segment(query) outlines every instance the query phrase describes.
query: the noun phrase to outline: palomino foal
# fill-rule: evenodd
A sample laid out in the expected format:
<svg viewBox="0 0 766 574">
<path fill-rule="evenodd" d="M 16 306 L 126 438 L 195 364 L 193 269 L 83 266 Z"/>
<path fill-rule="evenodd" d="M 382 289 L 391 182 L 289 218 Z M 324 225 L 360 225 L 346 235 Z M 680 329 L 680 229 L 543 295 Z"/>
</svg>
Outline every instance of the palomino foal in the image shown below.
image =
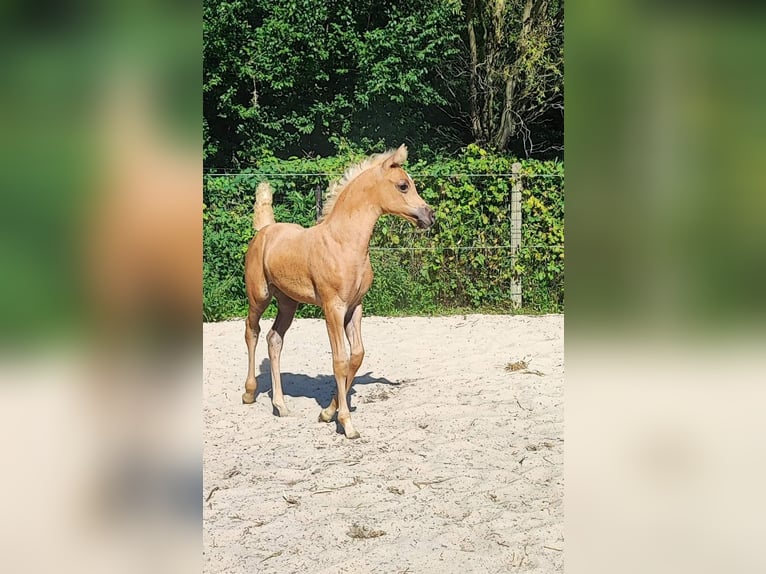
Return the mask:
<svg viewBox="0 0 766 574">
<path fill-rule="evenodd" d="M 361 334 L 362 300 L 372 283 L 373 275 L 369 255 L 369 244 L 375 223 L 382 214 L 399 215 L 421 228 L 429 228 L 434 222 L 434 212 L 419 195 L 412 179 L 401 167 L 407 156 L 407 149 L 403 144 L 398 149 L 372 156 L 347 170 L 341 180 L 332 185 L 319 223 L 311 228 L 285 223 L 275 223 L 272 205 L 272 192 L 268 183 L 261 183 L 257 189 L 254 210 L 254 227 L 257 232 L 247 251 L 245 267 L 246 288 L 249 304 L 245 335 L 249 358 L 243 403 L 254 403 L 257 388 L 254 353 L 260 331 L 259 320 L 273 296 L 278 300 L 278 313 L 267 339 L 273 390 L 272 404 L 280 417 L 288 414 L 281 386 L 280 357 L 284 336 L 292 321 L 299 302 L 317 305 L 323 309 L 333 357 L 333 370 L 337 387 L 332 403 L 319 414 L 320 421 L 330 422 L 335 413 L 346 437 L 352 439 L 360 436 L 352 425 L 347 396 L 364 356 Z M 351 355 L 347 354 L 344 333 L 350 343 Z"/>
</svg>

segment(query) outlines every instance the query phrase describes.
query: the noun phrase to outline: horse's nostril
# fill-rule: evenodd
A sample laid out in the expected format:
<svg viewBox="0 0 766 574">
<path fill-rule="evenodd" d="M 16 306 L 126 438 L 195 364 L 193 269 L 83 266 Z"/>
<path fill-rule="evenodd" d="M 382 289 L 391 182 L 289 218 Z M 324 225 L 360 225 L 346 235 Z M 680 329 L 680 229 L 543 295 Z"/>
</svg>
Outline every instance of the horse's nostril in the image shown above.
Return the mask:
<svg viewBox="0 0 766 574">
<path fill-rule="evenodd" d="M 435 220 L 434 215 L 434 211 L 431 207 L 426 204 L 424 204 L 418 208 L 415 216 L 417 220 L 417 224 L 419 228 L 424 229 L 428 228 L 434 224 Z"/>
</svg>

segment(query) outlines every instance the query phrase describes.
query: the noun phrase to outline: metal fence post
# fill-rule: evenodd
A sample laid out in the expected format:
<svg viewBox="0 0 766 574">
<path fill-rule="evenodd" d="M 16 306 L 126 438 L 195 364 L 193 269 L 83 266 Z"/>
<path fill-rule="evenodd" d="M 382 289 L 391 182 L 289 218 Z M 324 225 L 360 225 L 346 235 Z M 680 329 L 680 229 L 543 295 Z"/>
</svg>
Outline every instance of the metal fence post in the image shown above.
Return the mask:
<svg viewBox="0 0 766 574">
<path fill-rule="evenodd" d="M 510 239 L 511 263 L 512 272 L 511 279 L 511 301 L 514 307 L 519 308 L 522 306 L 522 291 L 520 279 L 514 270 L 518 257 L 518 252 L 521 242 L 522 216 L 521 202 L 522 200 L 522 193 L 521 164 L 517 162 L 512 165 L 511 217 L 511 235 Z"/>
</svg>

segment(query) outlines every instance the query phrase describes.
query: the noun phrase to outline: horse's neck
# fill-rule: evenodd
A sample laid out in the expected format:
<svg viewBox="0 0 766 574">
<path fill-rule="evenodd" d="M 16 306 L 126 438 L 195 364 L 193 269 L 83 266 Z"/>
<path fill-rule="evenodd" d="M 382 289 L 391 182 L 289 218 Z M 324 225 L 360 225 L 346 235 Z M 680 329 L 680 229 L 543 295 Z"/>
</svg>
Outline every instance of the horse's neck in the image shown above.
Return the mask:
<svg viewBox="0 0 766 574">
<path fill-rule="evenodd" d="M 343 244 L 346 253 L 367 257 L 369 245 L 376 221 L 383 212 L 376 204 L 370 202 L 363 189 L 349 189 L 343 192 L 343 196 L 339 197 L 331 212 L 327 217 L 325 225 L 329 233 L 338 241 Z"/>
</svg>

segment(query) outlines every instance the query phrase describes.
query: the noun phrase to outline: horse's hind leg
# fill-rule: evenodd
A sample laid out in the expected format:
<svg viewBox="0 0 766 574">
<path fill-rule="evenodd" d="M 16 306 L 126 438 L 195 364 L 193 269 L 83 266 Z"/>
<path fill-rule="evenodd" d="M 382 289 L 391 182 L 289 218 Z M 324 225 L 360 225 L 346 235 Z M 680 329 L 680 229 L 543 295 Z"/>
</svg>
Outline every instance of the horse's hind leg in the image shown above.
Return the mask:
<svg viewBox="0 0 766 574">
<path fill-rule="evenodd" d="M 278 304 L 278 312 L 272 328 L 267 335 L 268 352 L 270 361 L 272 382 L 272 403 L 278 416 L 287 416 L 289 412 L 285 403 L 281 383 L 280 359 L 284 336 L 293 321 L 297 306 L 297 302 L 280 293 L 276 293 Z"/>
<path fill-rule="evenodd" d="M 257 389 L 257 383 L 255 375 L 255 351 L 260 331 L 259 321 L 264 311 L 268 305 L 270 298 L 269 296 L 265 300 L 257 301 L 251 301 L 246 321 L 245 338 L 248 351 L 248 372 L 245 384 L 245 391 L 242 396 L 243 403 L 248 404 L 254 403 Z"/>
</svg>

